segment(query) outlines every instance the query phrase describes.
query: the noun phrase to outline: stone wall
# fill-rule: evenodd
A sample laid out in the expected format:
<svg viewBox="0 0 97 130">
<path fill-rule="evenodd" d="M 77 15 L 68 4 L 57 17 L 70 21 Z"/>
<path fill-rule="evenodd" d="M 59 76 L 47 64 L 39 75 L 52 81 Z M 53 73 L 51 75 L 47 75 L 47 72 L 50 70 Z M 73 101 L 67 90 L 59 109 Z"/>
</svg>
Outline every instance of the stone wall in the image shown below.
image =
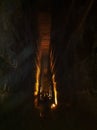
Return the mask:
<svg viewBox="0 0 97 130">
<path fill-rule="evenodd" d="M 96 14 L 97 10 L 96 6 L 97 2 L 92 0 L 88 1 L 89 2 L 79 0 L 79 5 L 76 0 L 74 1 L 64 2 L 60 1 L 57 8 L 54 3 L 53 8 L 52 22 L 53 22 L 52 26 L 51 41 L 55 57 L 56 61 L 55 67 L 56 73 L 57 84 L 59 91 L 65 95 L 65 94 L 69 95 L 69 92 L 73 94 L 79 91 L 88 90 L 93 93 L 97 87 L 97 79 L 96 81 L 97 75 L 97 53 L 97 28 L 97 19 Z M 64 8 L 62 8 L 63 6 L 64 4 Z"/>
<path fill-rule="evenodd" d="M 0 3 L 0 84 L 1 92 L 5 89 L 4 86 L 8 86 L 5 88 L 9 87 L 11 90 L 11 87 L 14 91 L 13 87 L 16 86 L 16 83 L 19 87 L 19 83 L 24 81 L 23 80 L 27 77 L 28 74 L 32 72 L 33 65 L 35 61 L 34 59 L 35 57 L 35 47 L 36 41 L 35 36 L 36 38 L 35 23 L 36 23 L 35 18 L 34 6 L 34 2 L 28 0 L 28 2 L 25 2 L 25 0 L 1 0 Z"/>
</svg>

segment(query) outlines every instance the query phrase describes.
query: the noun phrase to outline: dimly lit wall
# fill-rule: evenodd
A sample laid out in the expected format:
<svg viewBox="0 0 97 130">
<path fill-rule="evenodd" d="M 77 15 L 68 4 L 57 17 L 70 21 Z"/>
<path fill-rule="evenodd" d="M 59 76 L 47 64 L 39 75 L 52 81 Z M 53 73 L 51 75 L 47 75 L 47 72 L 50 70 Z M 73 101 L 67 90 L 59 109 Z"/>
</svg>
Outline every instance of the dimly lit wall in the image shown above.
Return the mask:
<svg viewBox="0 0 97 130">
<path fill-rule="evenodd" d="M 88 1 L 81 1 L 83 0 L 77 1 L 78 0 L 66 1 L 63 0 L 56 4 L 54 2 L 53 6 L 52 23 L 51 41 L 53 48 L 56 61 L 55 67 L 56 69 L 56 75 L 57 85 L 60 92 L 61 90 L 61 95 L 68 95 L 68 96 L 73 94 L 81 90 L 89 90 L 90 92 L 94 92 L 97 88 L 96 84 L 97 84 L 96 78 L 97 78 L 97 31 L 97 18 L 96 16 L 97 10 L 96 6 L 97 2 L 92 0 Z"/>
<path fill-rule="evenodd" d="M 7 86 L 13 89 L 16 84 L 18 85 L 19 83 L 24 81 L 28 77 L 29 73 L 32 73 L 34 78 L 36 73 L 32 71 L 36 70 L 33 67 L 36 56 L 36 44 L 38 40 L 37 33 L 37 29 L 36 25 L 37 23 L 36 12 L 38 11 L 38 7 L 43 7 L 43 10 L 47 9 L 51 11 L 52 22 L 51 37 L 51 45 L 54 51 L 55 67 L 56 77 L 59 93 L 63 93 L 63 95 L 71 95 L 81 90 L 88 90 L 91 92 L 95 92 L 97 81 L 96 82 L 97 74 L 97 35 L 97 20 L 96 13 L 97 15 L 97 10 L 96 6 L 97 4 L 96 0 L 82 1 L 84 0 L 69 0 L 67 1 L 63 0 L 57 1 L 59 0 L 54 0 L 50 3 L 47 2 L 41 6 L 41 0 L 37 1 L 37 7 L 34 0 L 6 0 L 1 0 L 0 3 L 0 86 L 1 90 L 4 90 L 4 86 L 8 85 Z"/>
<path fill-rule="evenodd" d="M 14 90 L 15 85 L 18 85 L 19 87 L 19 83 L 24 81 L 28 74 L 32 72 L 33 65 L 31 64 L 34 64 L 35 53 L 36 35 L 36 25 L 34 7 L 34 2 L 33 2 L 29 0 L 28 1 L 22 0 L 1 0 L 0 3 L 0 87 L 3 92 L 4 86 L 8 85 L 7 86 L 7 87 Z"/>
</svg>

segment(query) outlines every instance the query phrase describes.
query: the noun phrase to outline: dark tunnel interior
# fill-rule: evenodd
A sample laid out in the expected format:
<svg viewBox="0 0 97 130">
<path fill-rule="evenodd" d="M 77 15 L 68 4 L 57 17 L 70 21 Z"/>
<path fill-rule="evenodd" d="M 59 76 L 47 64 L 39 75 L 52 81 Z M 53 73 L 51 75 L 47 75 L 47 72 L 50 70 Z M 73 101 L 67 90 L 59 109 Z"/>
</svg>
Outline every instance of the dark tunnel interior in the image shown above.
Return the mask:
<svg viewBox="0 0 97 130">
<path fill-rule="evenodd" d="M 63 130 L 97 130 L 97 1 L 95 0 L 35 0 L 0 0 L 0 130 L 33 130 L 31 129 L 40 130 L 56 130 L 54 129 Z M 58 105 L 56 109 L 48 112 L 46 118 L 41 118 L 39 115 L 39 110 L 35 109 L 34 104 L 34 89 L 36 77 L 37 69 L 37 59 L 39 48 L 39 35 L 38 14 L 42 12 L 48 13 L 51 19 L 50 38 L 50 45 L 52 52 L 53 57 L 55 78 L 57 85 Z"/>
</svg>

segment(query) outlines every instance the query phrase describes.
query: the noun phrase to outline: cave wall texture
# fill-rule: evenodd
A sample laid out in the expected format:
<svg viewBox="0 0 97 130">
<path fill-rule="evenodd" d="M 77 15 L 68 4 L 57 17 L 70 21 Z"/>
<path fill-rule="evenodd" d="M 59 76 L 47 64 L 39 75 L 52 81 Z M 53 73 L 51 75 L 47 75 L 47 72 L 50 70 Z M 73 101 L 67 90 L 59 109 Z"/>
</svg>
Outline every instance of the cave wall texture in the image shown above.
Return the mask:
<svg viewBox="0 0 97 130">
<path fill-rule="evenodd" d="M 97 11 L 96 4 L 97 6 L 97 1 L 93 0 L 87 1 L 80 0 L 78 1 L 76 0 L 68 1 L 61 0 L 63 1 L 58 1 L 54 2 L 52 18 L 51 42 L 54 49 L 54 53 L 56 61 L 55 67 L 57 84 L 59 91 L 63 89 L 64 90 L 60 92 L 62 93 L 63 91 L 63 95 L 71 95 L 77 92 L 82 91 L 88 91 L 91 93 L 96 93 L 97 87 L 97 79 L 96 81 L 97 75 L 97 18 L 96 13 L 97 15 Z"/>
<path fill-rule="evenodd" d="M 76 1 L 78 0 L 71 0 L 67 1 L 63 0 L 57 1 L 59 0 L 54 0 L 50 3 L 51 9 L 52 24 L 51 35 L 51 44 L 54 51 L 55 64 L 55 68 L 57 84 L 59 93 L 64 93 L 60 95 L 71 95 L 79 91 L 88 91 L 92 93 L 96 93 L 97 85 L 96 87 L 97 81 L 96 82 L 97 75 L 97 19 L 96 15 L 97 11 L 97 7 L 96 9 L 97 1 L 93 0 L 86 1 L 82 0 Z M 36 53 L 35 49 L 37 48 L 36 44 L 38 39 L 37 36 L 36 17 L 36 13 L 39 7 L 34 4 L 40 2 L 38 3 L 43 4 L 38 0 L 36 2 L 33 0 L 24 1 L 26 0 L 1 0 L 0 3 L 0 86 L 1 90 L 4 90 L 4 86 L 8 86 L 11 88 L 20 82 L 27 78 L 27 76 L 30 72 L 35 74 L 33 66 L 35 64 L 34 60 Z M 47 8 L 47 2 L 46 5 Z"/>
<path fill-rule="evenodd" d="M 31 2 L 33 1 L 18 0 L 1 0 L 0 3 L 0 87 L 2 92 L 4 89 L 4 86 L 8 86 L 6 88 L 14 89 L 12 88 L 21 81 L 22 83 L 29 73 L 30 72 L 32 72 L 32 61 L 34 60 L 35 52 L 35 35 L 36 37 L 35 28 L 35 12 L 33 11 L 34 7 L 33 8 L 34 3 Z"/>
</svg>

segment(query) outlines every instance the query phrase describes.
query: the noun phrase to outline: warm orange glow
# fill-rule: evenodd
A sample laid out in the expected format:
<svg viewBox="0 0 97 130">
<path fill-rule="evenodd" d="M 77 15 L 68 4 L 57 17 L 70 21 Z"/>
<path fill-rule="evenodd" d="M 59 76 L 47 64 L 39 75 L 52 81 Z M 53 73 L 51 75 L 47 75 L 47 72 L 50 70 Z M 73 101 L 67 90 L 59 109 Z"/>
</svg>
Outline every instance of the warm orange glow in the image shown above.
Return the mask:
<svg viewBox="0 0 97 130">
<path fill-rule="evenodd" d="M 54 72 L 54 63 L 53 56 L 53 52 L 51 50 L 50 55 L 50 65 L 52 73 Z"/>
<path fill-rule="evenodd" d="M 34 94 L 36 96 L 35 100 L 34 104 L 35 102 L 35 106 L 39 107 L 36 105 L 38 104 L 38 100 L 36 99 L 38 94 L 39 94 L 40 78 L 41 69 L 42 70 L 43 70 L 45 74 L 46 74 L 48 70 L 45 67 L 42 69 L 41 64 L 42 59 L 43 55 L 47 55 L 45 56 L 49 57 L 50 45 L 50 37 L 51 23 L 51 19 L 49 14 L 41 13 L 43 14 L 39 14 L 38 21 L 39 37 L 39 45 L 40 45 L 38 49 L 37 62 L 38 60 L 37 64 L 36 77 L 35 89 Z M 58 104 L 57 95 L 57 91 L 55 78 L 54 67 L 55 63 L 53 57 L 53 55 L 54 51 L 51 51 L 50 54 L 50 66 L 51 72 L 53 76 L 52 77 L 53 88 L 54 96 L 54 103 L 51 105 L 51 109 L 55 109 Z"/>
<path fill-rule="evenodd" d="M 50 37 L 51 23 L 51 17 L 49 13 L 47 13 L 43 12 L 45 13 L 40 13 L 38 17 L 38 22 L 39 28 L 38 26 L 39 32 L 39 37 L 40 41 L 39 39 L 41 46 L 40 44 L 41 48 L 40 46 L 40 51 L 48 53 L 49 51 Z"/>
<path fill-rule="evenodd" d="M 55 105 L 58 105 L 57 94 L 56 84 L 55 79 L 55 74 L 53 74 L 52 78 L 54 89 L 54 99 Z"/>
<path fill-rule="evenodd" d="M 35 88 L 34 95 L 37 96 L 38 95 L 39 87 L 39 81 L 40 73 L 40 69 L 38 65 L 37 66 L 36 79 Z"/>
<path fill-rule="evenodd" d="M 40 71 L 41 58 L 43 54 L 48 54 L 49 52 L 50 37 L 50 24 L 51 26 L 50 21 L 50 15 L 46 13 L 47 14 L 43 13 L 40 13 L 38 17 L 38 22 L 39 36 L 39 42 L 40 42 L 39 46 L 40 44 L 37 57 L 38 63 L 37 64 L 36 79 L 35 88 L 34 95 L 37 96 L 38 94 L 39 89 L 39 85 Z M 46 69 L 45 71 L 47 71 Z"/>
<path fill-rule="evenodd" d="M 51 107 L 51 109 L 55 109 L 56 108 L 56 104 L 52 104 Z"/>
</svg>

